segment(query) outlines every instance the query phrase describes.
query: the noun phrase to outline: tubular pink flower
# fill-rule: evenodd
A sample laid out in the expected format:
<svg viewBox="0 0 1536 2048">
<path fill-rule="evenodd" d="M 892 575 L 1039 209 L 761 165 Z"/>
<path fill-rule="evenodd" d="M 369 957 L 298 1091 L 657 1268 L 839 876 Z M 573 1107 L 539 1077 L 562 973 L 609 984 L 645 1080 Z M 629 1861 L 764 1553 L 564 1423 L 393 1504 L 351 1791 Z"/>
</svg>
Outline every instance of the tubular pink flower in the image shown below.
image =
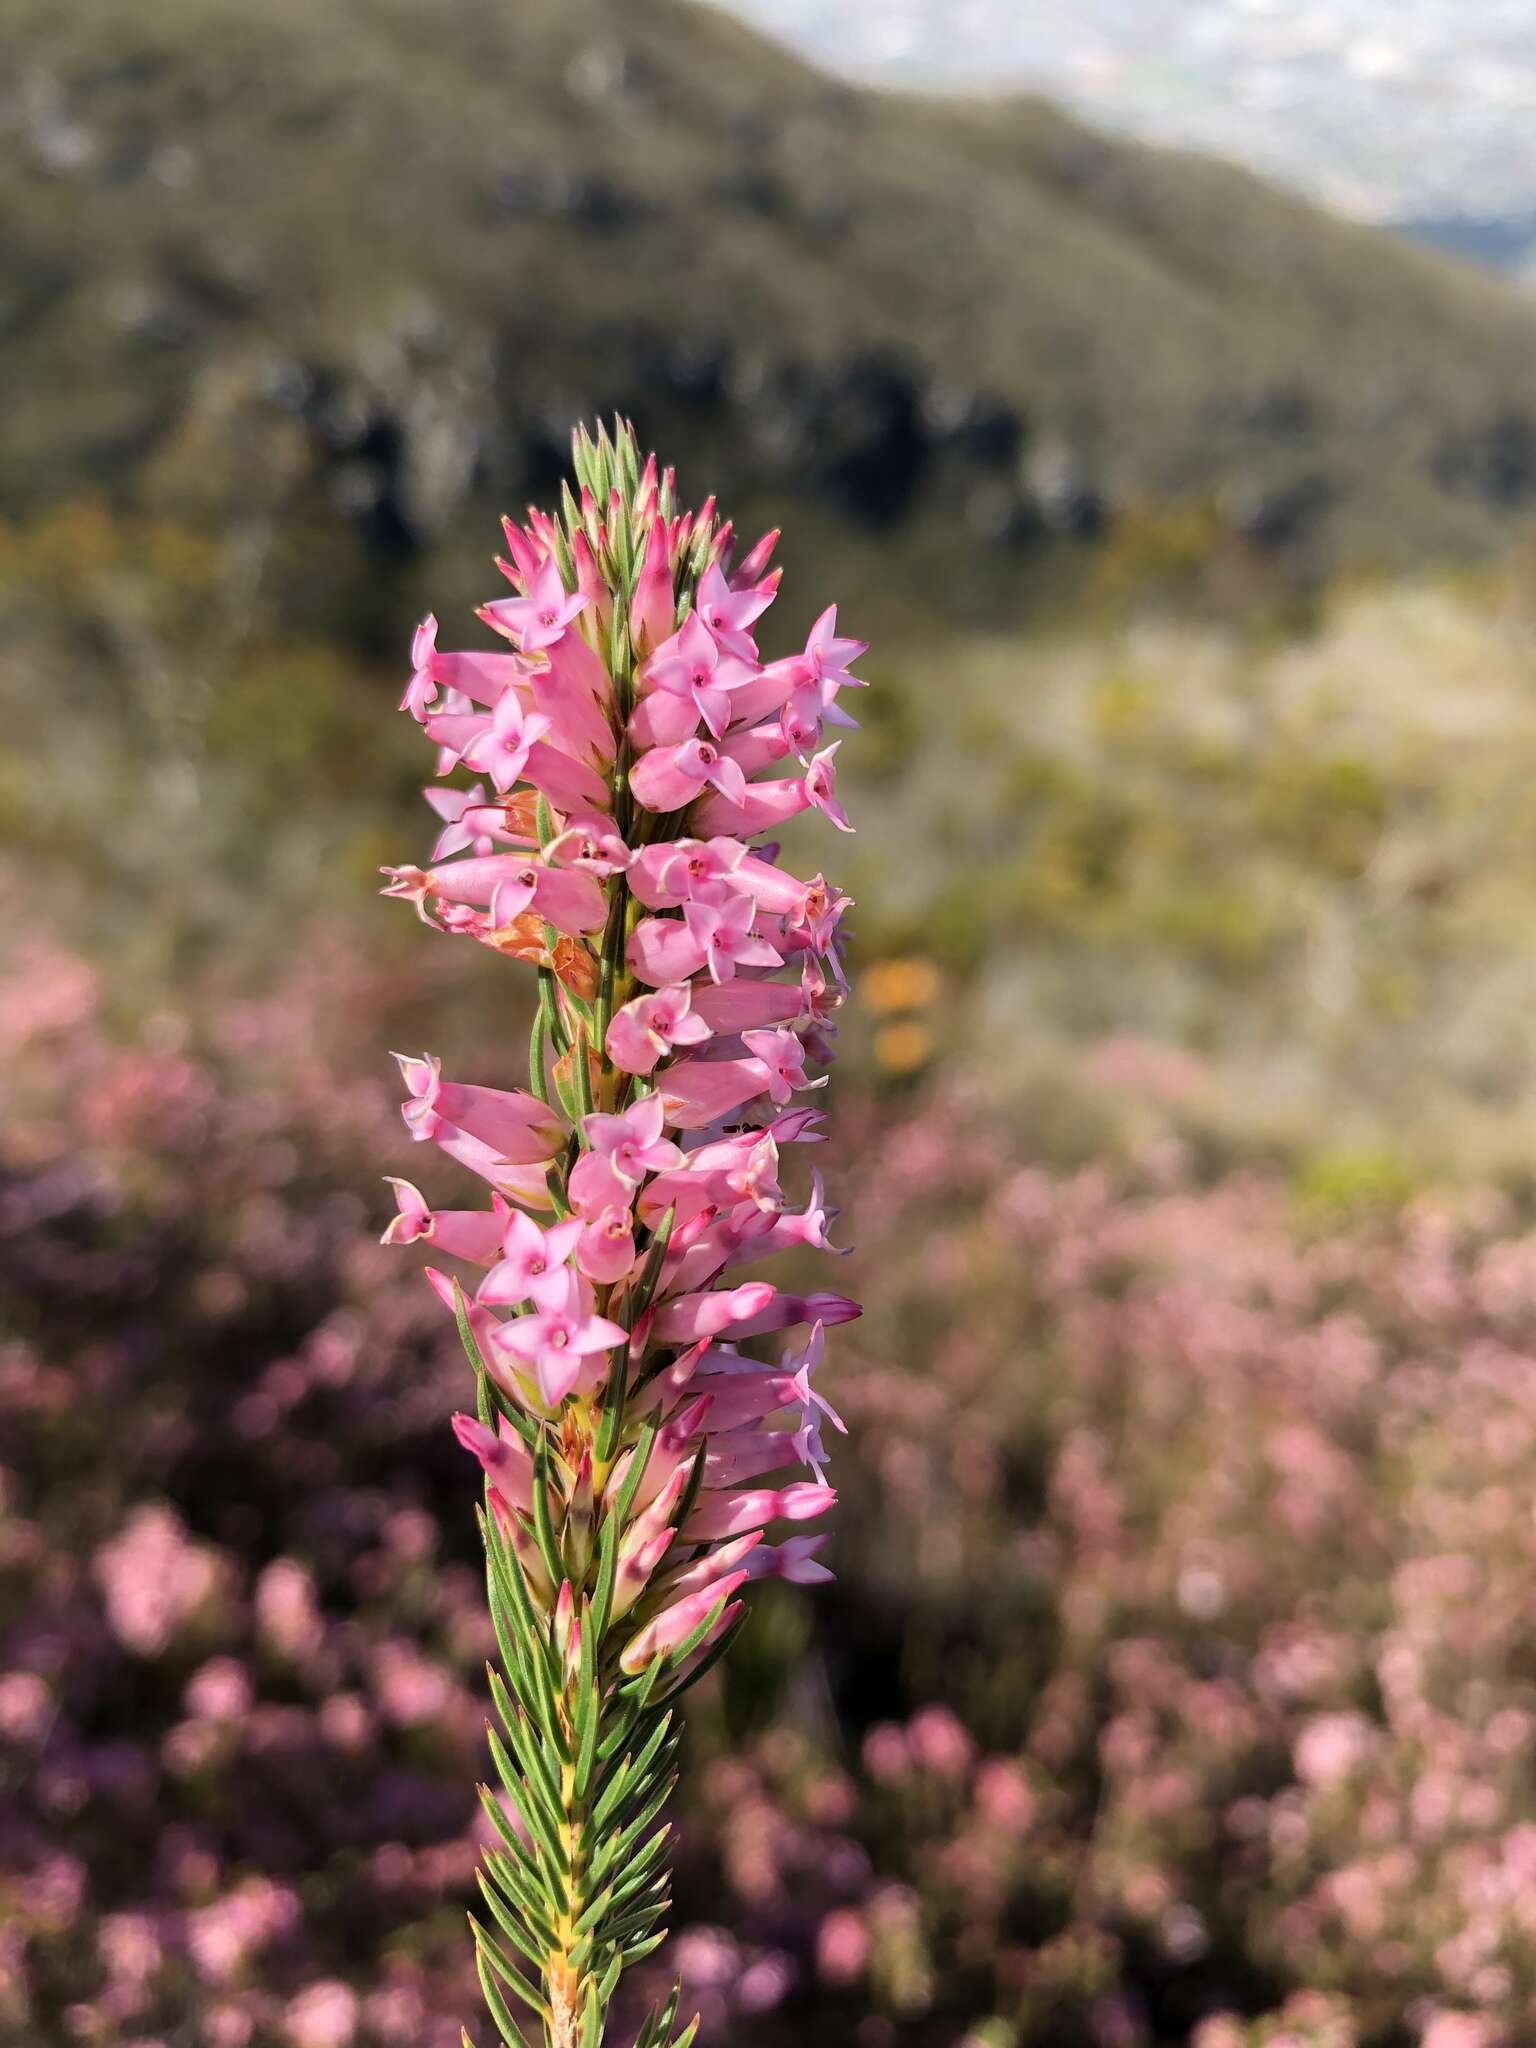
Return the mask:
<svg viewBox="0 0 1536 2048">
<path fill-rule="evenodd" d="M 747 1530 L 761 1528 L 777 1520 L 804 1521 L 828 1512 L 837 1499 L 832 1487 L 818 1482 L 798 1481 L 778 1489 L 760 1489 L 715 1495 L 704 1493 L 682 1529 L 684 1537 L 691 1541 L 705 1541 L 738 1535 Z"/>
<path fill-rule="evenodd" d="M 768 1283 L 752 1282 L 724 1292 L 709 1292 L 686 1295 L 666 1305 L 658 1315 L 651 1335 L 664 1344 L 691 1344 L 699 1339 L 715 1337 L 727 1330 L 742 1330 L 750 1320 L 770 1310 L 778 1292 Z"/>
<path fill-rule="evenodd" d="M 714 1034 L 730 1035 L 799 1019 L 807 1008 L 801 984 L 735 977 L 728 982 L 699 988 L 693 996 L 691 1006 L 694 1017 L 704 1026 L 703 1036 Z"/>
<path fill-rule="evenodd" d="M 667 1122 L 683 1130 L 702 1130 L 761 1094 L 775 1083 L 766 1065 L 754 1056 L 731 1060 L 690 1059 L 676 1062 L 657 1077 L 659 1095 Z"/>
<path fill-rule="evenodd" d="M 838 635 L 835 607 L 821 613 L 799 653 L 764 666 L 754 636 L 779 587 L 772 532 L 733 566 L 731 529 L 709 501 L 691 513 L 623 424 L 575 439 L 576 483 L 558 520 L 537 509 L 504 524 L 506 595 L 479 610 L 501 648 L 447 652 L 429 616 L 415 634 L 403 704 L 460 784 L 427 791 L 438 834 L 428 865 L 385 868 L 386 895 L 410 902 L 430 925 L 524 963 L 538 975 L 527 1090 L 448 1083 L 434 1057 L 401 1058 L 405 1124 L 487 1185 L 484 1208 L 435 1210 L 403 1179 L 385 1238 L 466 1263 L 467 1288 L 429 1268 L 430 1284 L 459 1321 L 474 1372 L 477 1411 L 453 1422 L 484 1477 L 489 1578 L 517 1758 L 496 1752 L 505 1798 L 539 1838 L 551 1895 L 511 1946 L 476 1925 L 482 1977 L 523 1991 L 558 2044 L 598 2038 L 615 1968 L 653 1929 L 665 1887 L 612 1910 L 592 1891 L 580 1778 L 592 1758 L 627 1757 L 741 1618 L 744 1589 L 767 1578 L 820 1583 L 819 1536 L 766 1540 L 774 1524 L 807 1522 L 833 1507 L 824 1436 L 844 1426 L 815 1383 L 830 1329 L 860 1312 L 838 1293 L 791 1294 L 738 1272 L 785 1252 L 830 1252 L 827 1196 L 790 1148 L 823 1140 L 823 1117 L 810 1105 L 834 1048 L 848 898 L 782 865 L 777 828 L 809 810 L 848 830 L 825 729 L 853 724 L 838 702 L 863 644 Z M 663 1795 L 670 1746 L 657 1739 L 614 1828 Z M 799 1335 L 776 1363 L 753 1348 L 787 1330 Z M 518 1766 L 539 1750 L 538 1787 Z"/>
<path fill-rule="evenodd" d="M 548 1106 L 526 1091 L 506 1091 L 442 1081 L 440 1060 L 395 1054 L 396 1059 L 411 1095 L 401 1109 L 405 1122 L 418 1142 L 435 1137 L 442 1125 L 451 1126 L 493 1148 L 500 1157 L 515 1165 L 550 1159 L 565 1140 L 564 1128 Z"/>
<path fill-rule="evenodd" d="M 860 1305 L 848 1298 L 834 1293 L 824 1292 L 806 1296 L 777 1294 L 773 1303 L 740 1327 L 736 1333 L 737 1337 L 754 1336 L 792 1327 L 801 1323 L 820 1321 L 830 1327 L 855 1319 L 863 1312 Z"/>
<path fill-rule="evenodd" d="M 434 922 L 427 904 L 457 903 L 489 908 L 496 924 L 506 923 L 530 909 L 558 930 L 574 936 L 601 930 L 607 918 L 607 902 L 596 879 L 576 868 L 558 869 L 517 854 L 493 854 L 461 860 L 426 871 L 408 867 L 381 869 L 393 879 L 382 895 L 414 901 L 426 921 Z"/>
<path fill-rule="evenodd" d="M 835 1575 L 825 1566 L 815 1561 L 815 1554 L 825 1543 L 827 1536 L 823 1533 L 814 1536 L 789 1538 L 779 1545 L 757 1545 L 749 1555 L 746 1567 L 748 1578 L 753 1580 L 776 1577 L 801 1585 L 810 1585 L 832 1581 Z"/>
<path fill-rule="evenodd" d="M 389 1176 L 388 1184 L 395 1190 L 398 1212 L 381 1237 L 382 1244 L 428 1243 L 434 1250 L 478 1264 L 488 1264 L 498 1256 L 509 1210 L 506 1202 L 499 1194 L 492 1195 L 492 1210 L 431 1211 L 420 1191 L 409 1181 Z"/>
<path fill-rule="evenodd" d="M 575 1256 L 577 1266 L 587 1278 L 597 1283 L 611 1285 L 626 1277 L 632 1270 L 636 1257 L 633 1216 L 627 1206 L 609 1204 L 590 1219 L 583 1219 Z"/>
<path fill-rule="evenodd" d="M 460 1413 L 450 1419 L 459 1444 L 476 1457 L 487 1477 L 510 1505 L 527 1513 L 531 1509 L 533 1474 L 532 1460 L 506 1422 L 502 1421 L 498 1434 L 468 1415 Z"/>
</svg>

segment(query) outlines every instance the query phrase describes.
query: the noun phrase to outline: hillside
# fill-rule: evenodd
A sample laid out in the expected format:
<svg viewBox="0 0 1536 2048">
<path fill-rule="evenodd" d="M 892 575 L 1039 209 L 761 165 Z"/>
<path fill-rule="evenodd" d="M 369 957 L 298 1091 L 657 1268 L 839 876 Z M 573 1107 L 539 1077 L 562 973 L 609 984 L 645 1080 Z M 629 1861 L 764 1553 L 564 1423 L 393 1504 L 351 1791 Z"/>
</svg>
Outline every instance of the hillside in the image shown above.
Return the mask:
<svg viewBox="0 0 1536 2048">
<path fill-rule="evenodd" d="M 998 576 L 1051 532 L 1091 533 L 1128 502 L 1207 498 L 1255 542 L 1319 560 L 1486 552 L 1536 503 L 1536 311 L 1494 280 L 1329 217 L 1220 164 L 1101 140 L 1041 103 L 898 100 L 837 86 L 713 11 L 602 0 L 408 1 L 97 0 L 82 8 L 2 0 L 9 78 L 0 88 L 0 385 L 0 513 L 93 491 L 180 515 L 316 535 L 346 527 L 404 561 L 549 482 L 571 414 L 620 403 L 687 462 L 690 478 L 769 511 L 808 491 L 839 530 L 908 522 L 913 535 L 976 546 Z"/>
</svg>

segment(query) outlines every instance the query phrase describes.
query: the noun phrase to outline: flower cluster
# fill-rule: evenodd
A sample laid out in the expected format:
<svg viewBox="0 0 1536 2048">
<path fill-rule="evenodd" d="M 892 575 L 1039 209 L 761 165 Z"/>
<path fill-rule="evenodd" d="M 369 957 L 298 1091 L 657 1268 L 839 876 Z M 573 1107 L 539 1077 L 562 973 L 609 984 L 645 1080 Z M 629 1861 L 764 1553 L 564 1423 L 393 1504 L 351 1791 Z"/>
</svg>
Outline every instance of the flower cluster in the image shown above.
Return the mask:
<svg viewBox="0 0 1536 2048">
<path fill-rule="evenodd" d="M 773 1525 L 811 1522 L 831 1508 L 823 1425 L 843 1426 L 814 1383 L 827 1328 L 859 1312 L 839 1293 L 792 1294 L 740 1272 L 782 1251 L 832 1248 L 820 1175 L 796 1207 L 780 1183 L 787 1148 L 818 1141 L 821 1114 L 802 1098 L 823 1085 L 843 989 L 842 896 L 820 876 L 799 880 L 760 837 L 812 808 L 846 831 L 826 727 L 853 724 L 839 702 L 863 643 L 840 637 L 830 608 L 795 655 L 763 663 L 753 631 L 777 592 L 770 533 L 734 567 L 730 524 L 676 508 L 672 475 L 640 461 L 630 428 L 574 440 L 579 499 L 567 491 L 563 516 L 504 522 L 508 595 L 479 610 L 506 651 L 442 652 L 432 618 L 418 630 L 404 705 L 436 748 L 438 772 L 474 778 L 426 792 L 442 824 L 429 867 L 390 867 L 386 894 L 413 902 L 425 922 L 536 967 L 539 986 L 526 1090 L 448 1081 L 435 1057 L 400 1057 L 411 1137 L 435 1144 L 489 1186 L 488 1208 L 435 1210 L 404 1180 L 388 1241 L 419 1243 L 469 1269 L 467 1279 L 429 1269 L 476 1365 L 480 1404 L 454 1427 L 486 1475 L 492 1603 L 508 1642 L 497 1699 L 525 1781 L 529 1837 L 492 1864 L 487 1902 L 537 1980 L 479 1930 L 486 1995 L 505 2034 L 500 1985 L 539 2011 L 556 2043 L 597 2024 L 619 1967 L 652 1947 L 666 1892 L 649 1770 L 621 1771 L 625 1741 L 669 1757 L 661 1719 L 653 1739 L 632 1723 L 660 1711 L 725 1644 L 750 1579 L 821 1580 L 817 1536 L 765 1540 Z M 799 1331 L 773 1362 L 742 1346 Z"/>
</svg>

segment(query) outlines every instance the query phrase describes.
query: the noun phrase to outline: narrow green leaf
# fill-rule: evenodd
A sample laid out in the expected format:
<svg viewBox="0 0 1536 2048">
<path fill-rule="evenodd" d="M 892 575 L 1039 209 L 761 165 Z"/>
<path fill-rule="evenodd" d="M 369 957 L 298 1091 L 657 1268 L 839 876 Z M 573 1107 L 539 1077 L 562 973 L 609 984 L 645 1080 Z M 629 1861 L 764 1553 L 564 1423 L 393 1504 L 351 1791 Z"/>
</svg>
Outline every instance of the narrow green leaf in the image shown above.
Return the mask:
<svg viewBox="0 0 1536 2048">
<path fill-rule="evenodd" d="M 531 1027 L 528 1064 L 530 1089 L 537 1098 L 547 1106 L 551 1103 L 550 1084 L 546 1067 L 547 1025 L 544 1011 L 541 1005 L 535 1011 Z"/>
<path fill-rule="evenodd" d="M 483 1870 L 476 1873 L 478 1884 L 487 1906 L 500 1929 L 526 1959 L 534 1965 L 535 1969 L 542 1970 L 549 1950 L 541 1948 L 498 1894 Z"/>
<path fill-rule="evenodd" d="M 664 1930 L 634 1943 L 626 1945 L 621 1950 L 623 1963 L 627 1966 L 649 1954 L 659 1947 L 666 1938 Z"/>
<path fill-rule="evenodd" d="M 471 1917 L 471 1925 L 475 1928 L 477 1972 L 485 2001 L 508 2048 L 526 2048 L 526 2043 L 497 1984 L 498 1976 L 543 2022 L 548 2023 L 551 2017 L 547 2004 L 508 1962 L 497 1963 L 491 1952 L 490 1938 Z"/>
<path fill-rule="evenodd" d="M 573 1091 L 577 1105 L 577 1113 L 574 1120 L 579 1122 L 593 1113 L 595 1107 L 592 1094 L 589 1049 L 591 1041 L 585 1023 L 578 1022 L 572 1054 Z"/>
<path fill-rule="evenodd" d="M 494 1850 L 487 1850 L 483 1875 L 486 1882 L 495 1886 L 510 1908 L 516 1912 L 529 1932 L 549 1950 L 556 1946 L 556 1937 L 551 1919 L 545 1909 L 549 1902 L 542 1897 L 531 1879 L 525 1879 L 507 1857 Z"/>
<path fill-rule="evenodd" d="M 564 1870 L 566 1858 L 553 1822 L 540 1801 L 525 1797 L 523 1779 L 494 1728 L 487 1726 L 487 1738 L 492 1757 L 504 1786 L 518 1804 L 520 1816 L 548 1851 L 555 1867 Z"/>
<path fill-rule="evenodd" d="M 627 1757 L 607 1775 L 592 1809 L 593 1822 L 602 1829 L 614 1816 L 626 1795 L 626 1788 L 641 1786 L 655 1764 L 667 1734 L 671 1716 L 663 1715 L 634 1759 Z"/>
<path fill-rule="evenodd" d="M 658 1224 L 638 1283 L 633 1293 L 633 1305 L 630 1324 L 632 1328 L 651 1301 L 667 1251 L 675 1220 L 676 1211 L 675 1204 L 668 1207 Z"/>
<path fill-rule="evenodd" d="M 532 1489 L 533 1527 L 541 1558 L 552 1585 L 558 1588 L 565 1577 L 549 1508 L 549 1486 L 550 1458 L 548 1442 L 544 1437 L 535 1451 Z"/>
</svg>

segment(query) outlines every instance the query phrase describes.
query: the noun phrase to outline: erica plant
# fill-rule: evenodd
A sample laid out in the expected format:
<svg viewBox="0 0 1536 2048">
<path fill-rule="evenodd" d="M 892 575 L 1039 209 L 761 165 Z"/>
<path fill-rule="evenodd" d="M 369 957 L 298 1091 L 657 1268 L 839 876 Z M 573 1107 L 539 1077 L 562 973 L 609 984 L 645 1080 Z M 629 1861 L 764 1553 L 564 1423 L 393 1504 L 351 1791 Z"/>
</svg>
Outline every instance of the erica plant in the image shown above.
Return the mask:
<svg viewBox="0 0 1536 2048">
<path fill-rule="evenodd" d="M 454 1315 L 475 1375 L 478 1412 L 453 1418 L 458 1439 L 484 1468 L 487 1587 L 500 1656 L 489 1745 L 506 1802 L 482 1790 L 497 1841 L 479 1876 L 486 1912 L 472 1921 L 483 1993 L 504 2041 L 520 2043 L 518 2007 L 534 2016 L 551 2048 L 596 2048 L 620 1972 L 662 1941 L 669 1883 L 664 1805 L 674 1779 L 677 1699 L 729 1644 L 754 1579 L 825 1580 L 817 1535 L 768 1536 L 828 1512 L 823 1421 L 842 1426 L 814 1384 L 827 1328 L 859 1312 L 840 1294 L 791 1295 L 742 1271 L 794 1247 L 829 1249 L 821 1176 L 808 1172 L 796 1205 L 780 1185 L 788 1147 L 817 1142 L 820 1113 L 800 1098 L 823 1085 L 844 985 L 840 928 L 848 898 L 782 868 L 768 835 L 808 808 L 847 831 L 824 727 L 853 724 L 838 702 L 863 644 L 837 636 L 835 607 L 818 618 L 801 653 L 763 664 L 753 630 L 777 593 L 771 533 L 734 564 L 730 522 L 677 507 L 672 474 L 640 461 L 631 427 L 577 432 L 561 516 L 504 522 L 508 594 L 479 611 L 506 651 L 442 653 L 431 617 L 418 630 L 404 703 L 436 749 L 440 783 L 425 792 L 442 825 L 428 868 L 388 868 L 388 894 L 414 902 L 423 920 L 532 967 L 538 986 L 525 1090 L 452 1083 L 433 1057 L 401 1057 L 407 1126 L 488 1184 L 488 1207 L 433 1211 L 412 1183 L 396 1181 L 399 1212 L 386 1235 L 458 1263 L 427 1275 Z M 679 1993 L 643 2027 L 642 2048 L 671 2042 Z"/>
</svg>

